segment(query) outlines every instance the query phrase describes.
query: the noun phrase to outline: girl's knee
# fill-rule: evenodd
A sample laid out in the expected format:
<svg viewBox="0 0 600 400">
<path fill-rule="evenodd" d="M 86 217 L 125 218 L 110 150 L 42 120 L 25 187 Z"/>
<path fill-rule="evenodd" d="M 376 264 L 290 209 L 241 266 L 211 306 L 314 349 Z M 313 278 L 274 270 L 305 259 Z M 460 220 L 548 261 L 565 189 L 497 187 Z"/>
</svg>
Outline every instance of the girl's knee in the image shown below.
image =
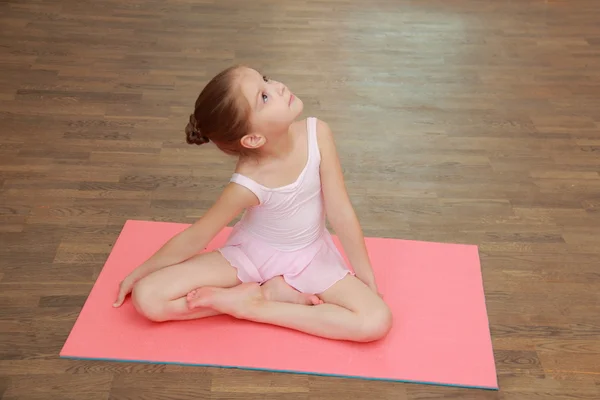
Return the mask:
<svg viewBox="0 0 600 400">
<path fill-rule="evenodd" d="M 362 314 L 361 328 L 359 334 L 358 341 L 367 342 L 375 341 L 383 338 L 388 334 L 392 327 L 393 321 L 393 317 L 391 311 L 385 304 L 375 309 L 368 310 Z"/>
<path fill-rule="evenodd" d="M 141 280 L 132 288 L 131 299 L 135 309 L 143 316 L 152 321 L 159 322 L 165 321 L 165 315 L 159 299 L 155 290 L 143 280 Z"/>
</svg>

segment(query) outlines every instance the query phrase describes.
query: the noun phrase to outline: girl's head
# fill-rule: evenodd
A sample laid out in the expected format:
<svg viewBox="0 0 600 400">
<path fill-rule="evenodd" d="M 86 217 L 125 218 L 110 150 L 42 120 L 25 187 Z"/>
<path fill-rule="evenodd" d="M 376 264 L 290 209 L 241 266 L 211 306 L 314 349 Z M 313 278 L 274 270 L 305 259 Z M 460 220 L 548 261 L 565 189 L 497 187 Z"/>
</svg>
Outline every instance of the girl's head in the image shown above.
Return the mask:
<svg viewBox="0 0 600 400">
<path fill-rule="evenodd" d="M 303 103 L 291 93 L 287 87 L 281 83 L 268 79 L 253 69 L 242 66 L 233 66 L 219 73 L 206 85 L 195 102 L 195 109 L 185 130 L 188 143 L 198 145 L 212 141 L 225 153 L 240 156 L 257 155 L 261 148 L 280 135 L 287 133 L 290 125 L 303 110 Z"/>
</svg>

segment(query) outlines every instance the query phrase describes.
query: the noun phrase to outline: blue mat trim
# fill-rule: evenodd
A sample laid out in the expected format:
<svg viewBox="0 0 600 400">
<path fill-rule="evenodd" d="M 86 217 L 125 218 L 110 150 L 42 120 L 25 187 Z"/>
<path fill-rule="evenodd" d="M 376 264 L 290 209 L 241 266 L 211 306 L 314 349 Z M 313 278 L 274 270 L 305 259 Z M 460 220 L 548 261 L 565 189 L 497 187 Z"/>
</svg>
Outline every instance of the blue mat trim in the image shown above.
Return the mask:
<svg viewBox="0 0 600 400">
<path fill-rule="evenodd" d="M 121 362 L 173 365 L 190 366 L 216 368 L 248 370 L 250 371 L 273 372 L 306 375 L 330 377 L 342 378 L 359 379 L 375 381 L 380 381 L 408 383 L 443 386 L 448 387 L 468 388 L 485 390 L 498 391 L 500 388 L 482 386 L 460 385 L 432 382 L 395 379 L 378 378 L 358 376 L 310 372 L 261 368 L 249 367 L 206 364 L 196 364 L 158 361 L 136 360 L 113 359 L 107 358 L 93 358 L 66 356 L 61 355 L 60 358 L 74 360 L 116 362 Z"/>
</svg>

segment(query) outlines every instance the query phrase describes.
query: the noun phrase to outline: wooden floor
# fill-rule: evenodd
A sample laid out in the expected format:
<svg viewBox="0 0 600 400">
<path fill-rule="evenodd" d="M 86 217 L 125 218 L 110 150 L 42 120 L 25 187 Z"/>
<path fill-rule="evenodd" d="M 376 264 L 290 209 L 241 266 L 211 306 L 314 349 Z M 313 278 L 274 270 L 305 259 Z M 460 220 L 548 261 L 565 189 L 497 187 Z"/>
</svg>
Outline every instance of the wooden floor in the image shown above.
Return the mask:
<svg viewBox="0 0 600 400">
<path fill-rule="evenodd" d="M 1 0 L 0 9 L 0 398 L 4 399 L 368 399 L 600 399 L 600 3 L 596 0 L 396 0 L 352 1 L 348 0 L 222 1 L 200 0 L 127 1 Z M 233 63 L 246 63 L 287 84 L 306 102 L 306 114 L 326 119 L 335 131 L 350 195 L 367 235 L 479 244 L 492 335 L 501 391 L 491 391 L 257 372 L 103 362 L 77 362 L 58 359 L 58 354 L 126 218 L 192 222 L 210 206 L 232 173 L 233 161 L 210 147 L 196 148 L 185 144 L 183 130 L 198 92 L 212 74 Z"/>
</svg>

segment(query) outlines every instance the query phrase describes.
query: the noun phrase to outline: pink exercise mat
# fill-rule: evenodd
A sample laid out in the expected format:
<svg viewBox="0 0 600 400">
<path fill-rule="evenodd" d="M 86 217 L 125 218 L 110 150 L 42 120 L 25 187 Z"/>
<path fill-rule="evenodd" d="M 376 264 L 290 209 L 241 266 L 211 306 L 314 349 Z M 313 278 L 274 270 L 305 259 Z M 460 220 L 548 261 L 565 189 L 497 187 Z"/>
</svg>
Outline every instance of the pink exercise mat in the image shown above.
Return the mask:
<svg viewBox="0 0 600 400">
<path fill-rule="evenodd" d="M 179 364 L 265 370 L 285 372 L 468 387 L 497 390 L 498 387 L 477 246 L 448 244 L 368 237 L 366 241 L 380 289 L 394 314 L 394 326 L 386 338 L 374 343 L 361 344 L 323 339 L 283 328 L 220 316 L 199 320 L 159 323 L 148 322 L 135 311 L 129 299 L 119 308 L 113 308 L 119 282 L 133 269 L 150 256 L 168 239 L 190 225 L 184 224 L 129 220 L 125 225 L 60 354 L 64 358 Z M 225 228 L 206 248 L 211 250 L 223 244 L 231 228 Z M 342 249 L 338 239 L 334 236 L 337 247 Z"/>
</svg>

